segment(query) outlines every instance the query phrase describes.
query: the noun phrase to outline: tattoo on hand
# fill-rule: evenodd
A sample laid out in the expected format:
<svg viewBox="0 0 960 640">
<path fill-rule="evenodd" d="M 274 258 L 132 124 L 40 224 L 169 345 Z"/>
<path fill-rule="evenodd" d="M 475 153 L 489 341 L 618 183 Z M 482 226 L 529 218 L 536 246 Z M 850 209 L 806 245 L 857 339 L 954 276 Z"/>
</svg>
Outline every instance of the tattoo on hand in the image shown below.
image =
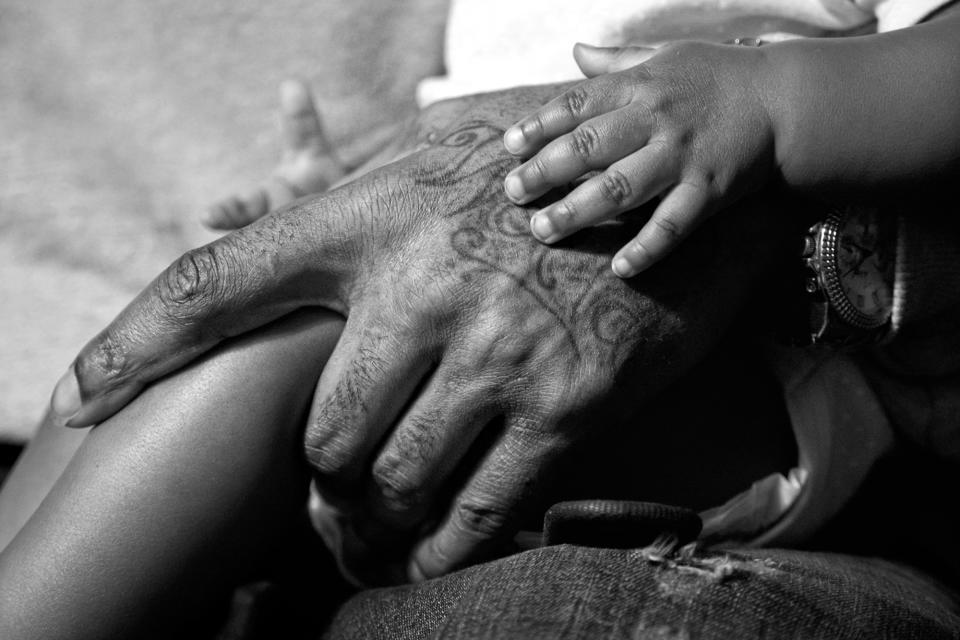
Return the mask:
<svg viewBox="0 0 960 640">
<path fill-rule="evenodd" d="M 644 316 L 652 305 L 632 287 L 614 276 L 609 269 L 609 257 L 616 246 L 611 234 L 600 229 L 583 233 L 578 240 L 549 247 L 535 241 L 529 231 L 530 211 L 511 203 L 502 191 L 503 177 L 518 161 L 502 149 L 503 129 L 478 120 L 464 123 L 435 142 L 434 149 L 448 149 L 450 154 L 439 154 L 439 162 L 422 163 L 414 182 L 422 189 L 439 191 L 432 200 L 449 206 L 452 194 L 457 194 L 445 216 L 457 219 L 459 224 L 450 237 L 451 246 L 470 268 L 457 265 L 460 278 L 470 279 L 482 274 L 498 274 L 508 278 L 557 320 L 579 358 L 589 351 L 600 350 L 599 357 L 613 356 L 638 337 Z"/>
</svg>

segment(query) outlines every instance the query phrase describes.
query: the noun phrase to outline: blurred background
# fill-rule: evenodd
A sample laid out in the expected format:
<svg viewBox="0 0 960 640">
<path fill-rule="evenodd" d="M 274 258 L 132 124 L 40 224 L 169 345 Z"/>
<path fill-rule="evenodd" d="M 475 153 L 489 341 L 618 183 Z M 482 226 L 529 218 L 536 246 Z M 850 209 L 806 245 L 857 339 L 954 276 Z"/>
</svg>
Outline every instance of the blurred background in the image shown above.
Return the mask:
<svg viewBox="0 0 960 640">
<path fill-rule="evenodd" d="M 0 0 L 0 443 L 21 443 L 32 433 L 46 405 L 50 391 L 77 351 L 167 264 L 186 249 L 215 238 L 198 223 L 199 213 L 216 199 L 251 188 L 268 175 L 278 158 L 279 142 L 276 120 L 277 84 L 286 76 L 308 80 L 337 154 L 349 163 L 389 134 L 389 127 L 413 111 L 415 82 L 440 70 L 446 1 L 332 0 L 204 0 L 153 0 L 144 3 L 115 0 Z"/>
</svg>

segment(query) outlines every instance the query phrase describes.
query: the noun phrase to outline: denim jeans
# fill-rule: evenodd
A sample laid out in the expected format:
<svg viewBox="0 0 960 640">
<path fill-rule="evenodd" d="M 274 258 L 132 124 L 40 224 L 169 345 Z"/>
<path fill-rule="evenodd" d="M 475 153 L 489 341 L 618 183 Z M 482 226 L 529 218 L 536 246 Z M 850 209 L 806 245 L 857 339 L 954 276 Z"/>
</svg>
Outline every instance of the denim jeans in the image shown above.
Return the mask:
<svg viewBox="0 0 960 640">
<path fill-rule="evenodd" d="M 917 571 L 882 559 L 788 550 L 755 549 L 699 551 L 685 557 L 663 558 L 640 549 L 611 549 L 560 545 L 537 549 L 473 567 L 422 584 L 367 590 L 356 594 L 340 608 L 324 636 L 332 639 L 423 638 L 487 639 L 585 638 L 660 639 L 874 639 L 885 638 L 928 640 L 960 637 L 960 612 L 952 593 Z"/>
<path fill-rule="evenodd" d="M 960 599 L 952 589 L 960 585 L 960 555 L 955 551 L 960 529 L 953 516 L 960 473 L 954 464 L 903 446 L 876 465 L 851 503 L 808 544 L 819 551 L 737 548 L 699 551 L 690 557 L 659 558 L 641 549 L 621 549 L 565 545 L 549 546 L 468 568 L 422 584 L 367 590 L 352 595 L 336 611 L 325 635 L 332 640 L 434 638 L 476 639 L 599 638 L 696 640 L 701 639 L 915 639 L 960 638 Z M 691 473 L 692 464 L 681 467 Z"/>
</svg>

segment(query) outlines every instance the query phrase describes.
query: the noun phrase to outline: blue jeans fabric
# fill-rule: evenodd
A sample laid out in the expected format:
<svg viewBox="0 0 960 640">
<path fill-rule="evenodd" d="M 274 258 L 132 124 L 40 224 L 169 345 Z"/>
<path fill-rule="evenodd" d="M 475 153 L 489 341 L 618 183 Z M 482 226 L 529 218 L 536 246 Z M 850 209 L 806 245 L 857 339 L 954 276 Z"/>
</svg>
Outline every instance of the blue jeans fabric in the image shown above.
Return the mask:
<svg viewBox="0 0 960 640">
<path fill-rule="evenodd" d="M 855 639 L 919 639 L 960 638 L 960 611 L 953 593 L 913 569 L 881 559 L 788 550 L 755 549 L 700 551 L 686 558 L 661 559 L 637 549 L 628 550 L 559 545 L 530 551 L 466 569 L 422 584 L 367 590 L 356 594 L 338 610 L 324 637 L 333 639 L 424 638 L 489 639 L 583 638 L 654 639 Z"/>
</svg>

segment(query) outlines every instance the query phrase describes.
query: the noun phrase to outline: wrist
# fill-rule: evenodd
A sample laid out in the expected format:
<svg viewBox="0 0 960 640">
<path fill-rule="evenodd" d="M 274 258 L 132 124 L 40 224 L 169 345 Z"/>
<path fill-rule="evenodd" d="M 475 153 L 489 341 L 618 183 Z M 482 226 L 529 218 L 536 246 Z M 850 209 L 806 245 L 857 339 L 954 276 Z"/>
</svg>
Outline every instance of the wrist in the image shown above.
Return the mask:
<svg viewBox="0 0 960 640">
<path fill-rule="evenodd" d="M 779 179 L 790 188 L 802 188 L 810 186 L 817 181 L 810 173 L 809 168 L 818 166 L 811 126 L 819 126 L 816 114 L 820 106 L 815 98 L 829 80 L 812 60 L 810 42 L 789 41 L 763 46 L 762 59 L 757 76 L 757 92 L 765 109 L 769 126 L 773 139 L 775 170 Z"/>
</svg>

